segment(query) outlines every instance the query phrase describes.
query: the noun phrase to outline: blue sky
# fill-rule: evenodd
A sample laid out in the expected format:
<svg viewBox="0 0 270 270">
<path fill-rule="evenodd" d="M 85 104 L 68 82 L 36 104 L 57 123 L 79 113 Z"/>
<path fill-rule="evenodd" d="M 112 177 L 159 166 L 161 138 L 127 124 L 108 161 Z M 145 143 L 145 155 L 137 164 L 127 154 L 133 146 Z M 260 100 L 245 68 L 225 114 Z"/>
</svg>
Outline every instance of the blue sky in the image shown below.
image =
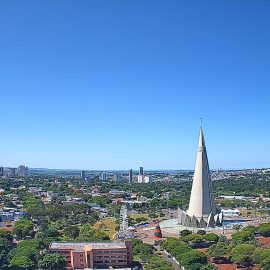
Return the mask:
<svg viewBox="0 0 270 270">
<path fill-rule="evenodd" d="M 143 166 L 147 169 L 192 169 L 194 165 L 199 129 L 199 118 L 203 115 L 205 136 L 211 168 L 239 168 L 270 167 L 270 127 L 269 123 L 270 107 L 270 2 L 250 0 L 202 1 L 117 0 L 113 1 L 65 0 L 29 1 L 29 0 L 0 1 L 0 105 L 1 121 L 0 144 L 0 163 L 5 166 L 15 166 L 23 164 L 33 167 L 100 169 L 125 169 Z"/>
</svg>

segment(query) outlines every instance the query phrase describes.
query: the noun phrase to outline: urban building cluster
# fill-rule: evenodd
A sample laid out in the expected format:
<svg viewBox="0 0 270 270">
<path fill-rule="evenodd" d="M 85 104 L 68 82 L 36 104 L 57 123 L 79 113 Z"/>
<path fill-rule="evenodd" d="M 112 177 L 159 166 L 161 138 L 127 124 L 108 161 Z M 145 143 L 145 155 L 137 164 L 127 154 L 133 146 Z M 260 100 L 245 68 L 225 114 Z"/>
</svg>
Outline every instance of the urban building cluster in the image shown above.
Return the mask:
<svg viewBox="0 0 270 270">
<path fill-rule="evenodd" d="M 8 178 L 13 178 L 17 176 L 20 177 L 27 177 L 29 174 L 29 170 L 27 166 L 21 165 L 18 168 L 4 167 L 1 166 L 0 169 L 0 176 L 2 176 Z"/>
</svg>

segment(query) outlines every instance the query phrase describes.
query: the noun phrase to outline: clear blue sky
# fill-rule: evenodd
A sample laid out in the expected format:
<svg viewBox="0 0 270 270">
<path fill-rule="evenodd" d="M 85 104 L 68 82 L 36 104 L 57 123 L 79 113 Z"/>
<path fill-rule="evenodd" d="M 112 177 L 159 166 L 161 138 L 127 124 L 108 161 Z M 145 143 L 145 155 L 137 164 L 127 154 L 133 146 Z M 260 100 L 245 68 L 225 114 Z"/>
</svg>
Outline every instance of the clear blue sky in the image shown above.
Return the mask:
<svg viewBox="0 0 270 270">
<path fill-rule="evenodd" d="M 204 116 L 204 130 L 211 168 L 237 168 L 270 167 L 270 15 L 270 0 L 179 1 L 139 0 L 92 1 L 86 0 L 44 0 L 0 1 L 0 109 L 1 121 L 0 144 L 0 163 L 5 166 L 17 166 L 22 163 L 32 167 L 101 169 L 125 169 L 143 166 L 147 169 L 192 169 L 194 165 L 199 129 L 199 117 Z"/>
</svg>

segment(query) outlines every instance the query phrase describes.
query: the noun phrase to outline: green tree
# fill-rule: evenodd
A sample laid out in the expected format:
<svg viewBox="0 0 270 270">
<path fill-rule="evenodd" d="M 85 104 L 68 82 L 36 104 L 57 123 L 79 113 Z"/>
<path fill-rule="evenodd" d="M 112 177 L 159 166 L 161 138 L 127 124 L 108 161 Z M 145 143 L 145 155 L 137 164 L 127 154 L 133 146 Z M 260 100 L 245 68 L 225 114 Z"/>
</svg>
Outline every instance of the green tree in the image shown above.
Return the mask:
<svg viewBox="0 0 270 270">
<path fill-rule="evenodd" d="M 39 254 L 39 242 L 36 240 L 24 240 L 19 243 L 18 244 L 16 248 L 11 251 L 12 261 L 9 263 L 14 264 L 14 259 L 16 263 L 17 262 L 16 258 L 22 258 L 23 263 L 24 262 L 26 261 L 25 258 L 27 258 L 27 262 L 31 261 L 31 265 L 36 265 L 38 260 Z"/>
<path fill-rule="evenodd" d="M 232 234 L 232 238 L 233 244 L 245 243 L 250 241 L 254 240 L 253 232 L 251 231 L 239 231 L 241 232 L 237 232 Z"/>
<path fill-rule="evenodd" d="M 207 258 L 205 254 L 197 250 L 192 250 L 183 254 L 177 258 L 181 265 L 185 267 L 187 269 L 189 269 L 190 266 L 194 264 L 201 264 L 201 266 L 207 264 Z"/>
<path fill-rule="evenodd" d="M 134 220 L 138 223 L 142 222 L 147 221 L 147 218 L 143 217 L 138 217 Z"/>
<path fill-rule="evenodd" d="M 254 251 L 252 258 L 253 256 L 253 261 L 257 264 L 258 264 L 262 263 L 265 259 L 270 258 L 270 249 L 256 248 Z"/>
<path fill-rule="evenodd" d="M 142 254 L 146 255 L 153 254 L 153 247 L 151 245 L 143 243 L 140 243 L 136 245 L 133 248 L 133 252 L 135 255 L 138 254 Z"/>
<path fill-rule="evenodd" d="M 32 260 L 25 256 L 17 256 L 13 258 L 12 259 L 9 266 L 10 266 L 12 270 L 29 270 L 34 269 L 35 264 L 34 263 Z"/>
<path fill-rule="evenodd" d="M 168 252 L 175 257 L 179 257 L 178 256 L 187 252 L 193 249 L 187 244 L 178 239 L 172 238 L 167 238 L 166 240 L 161 242 L 160 246 Z"/>
<path fill-rule="evenodd" d="M 185 229 L 180 231 L 180 236 L 183 237 L 187 236 L 188 235 L 192 234 L 193 233 L 189 230 Z"/>
<path fill-rule="evenodd" d="M 238 244 L 237 246 L 232 249 L 232 258 L 233 262 L 237 263 L 237 264 L 245 266 L 249 266 L 251 264 L 252 260 L 252 256 L 254 249 L 253 245 L 247 244 Z"/>
<path fill-rule="evenodd" d="M 270 237 L 270 223 L 263 223 L 265 224 L 261 224 L 258 228 L 258 232 L 263 236 L 266 237 Z"/>
<path fill-rule="evenodd" d="M 205 235 L 206 233 L 206 231 L 204 230 L 199 230 L 198 229 L 197 234 L 201 235 Z"/>
<path fill-rule="evenodd" d="M 45 255 L 39 262 L 39 267 L 44 270 L 56 270 L 54 269 L 60 270 L 64 269 L 66 266 L 66 261 L 64 257 L 59 254 L 53 253 L 55 254 L 48 254 L 50 253 L 46 254 Z"/>
<path fill-rule="evenodd" d="M 213 257 L 214 261 L 222 261 L 227 254 L 228 254 L 229 250 L 229 248 L 228 243 L 224 242 L 218 242 L 217 244 L 213 245 L 209 248 L 207 253 L 208 253 L 209 256 Z"/>
<path fill-rule="evenodd" d="M 3 231 L 0 231 L 0 269 L 5 269 L 8 264 L 8 258 L 9 253 L 12 248 L 12 242 L 13 238 L 11 234 Z"/>
<path fill-rule="evenodd" d="M 13 231 L 16 236 L 17 239 L 22 239 L 27 236 L 32 236 L 33 232 L 33 228 L 34 226 L 32 221 L 27 219 L 23 219 L 16 221 L 14 224 L 14 231 Z"/>
<path fill-rule="evenodd" d="M 166 261 L 162 258 L 158 256 L 154 255 L 152 255 L 147 257 L 146 258 L 147 263 L 145 267 L 144 266 L 145 270 L 173 270 L 174 268 Z"/>
<path fill-rule="evenodd" d="M 200 270 L 218 270 L 218 269 L 215 265 L 209 264 L 205 265 L 203 265 Z"/>
<path fill-rule="evenodd" d="M 208 233 L 204 235 L 203 234 L 203 238 L 207 241 L 214 243 L 218 242 L 219 238 L 219 236 L 217 234 L 213 233 Z"/>
<path fill-rule="evenodd" d="M 270 257 L 267 257 L 266 259 L 261 262 L 260 266 L 262 270 L 270 270 Z"/>
<path fill-rule="evenodd" d="M 71 226 L 73 225 L 66 227 L 64 230 L 64 234 L 67 238 L 71 239 L 75 239 L 79 236 L 80 232 L 80 230 L 78 226 Z"/>
</svg>

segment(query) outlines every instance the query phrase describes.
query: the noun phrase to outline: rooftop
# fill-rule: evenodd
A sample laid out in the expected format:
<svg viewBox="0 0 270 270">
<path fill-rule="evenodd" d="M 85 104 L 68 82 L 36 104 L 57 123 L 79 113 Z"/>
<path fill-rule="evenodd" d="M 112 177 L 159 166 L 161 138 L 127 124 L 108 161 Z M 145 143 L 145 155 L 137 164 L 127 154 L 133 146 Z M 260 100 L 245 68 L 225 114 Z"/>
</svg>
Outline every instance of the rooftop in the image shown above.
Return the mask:
<svg viewBox="0 0 270 270">
<path fill-rule="evenodd" d="M 111 249 L 126 248 L 126 246 L 124 242 L 73 242 L 54 242 L 50 244 L 50 249 L 65 249 L 80 250 L 84 250 L 85 248 L 90 249 Z"/>
</svg>

